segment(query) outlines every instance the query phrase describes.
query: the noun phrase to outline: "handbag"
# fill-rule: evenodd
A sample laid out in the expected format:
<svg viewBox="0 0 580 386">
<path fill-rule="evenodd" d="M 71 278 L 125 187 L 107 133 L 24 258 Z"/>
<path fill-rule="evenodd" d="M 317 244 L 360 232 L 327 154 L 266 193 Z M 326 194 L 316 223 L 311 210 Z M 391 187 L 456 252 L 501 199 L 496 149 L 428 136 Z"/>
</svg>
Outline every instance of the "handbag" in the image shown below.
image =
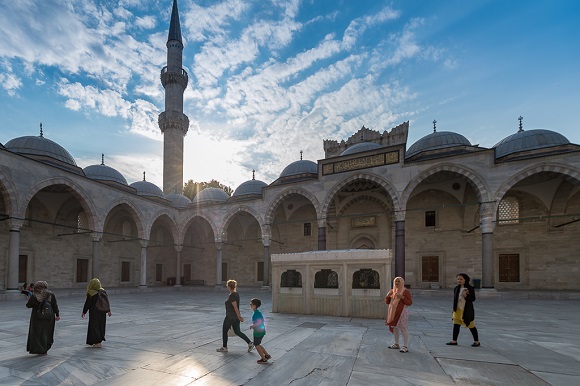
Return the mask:
<svg viewBox="0 0 580 386">
<path fill-rule="evenodd" d="M 54 312 L 51 303 L 46 299 L 44 299 L 39 305 L 35 313 L 36 318 L 40 320 L 52 320 L 54 317 Z"/>
<path fill-rule="evenodd" d="M 96 301 L 95 306 L 96 310 L 103 312 L 110 312 L 110 306 L 107 294 L 104 290 L 99 290 L 98 293 L 98 297 Z"/>
</svg>

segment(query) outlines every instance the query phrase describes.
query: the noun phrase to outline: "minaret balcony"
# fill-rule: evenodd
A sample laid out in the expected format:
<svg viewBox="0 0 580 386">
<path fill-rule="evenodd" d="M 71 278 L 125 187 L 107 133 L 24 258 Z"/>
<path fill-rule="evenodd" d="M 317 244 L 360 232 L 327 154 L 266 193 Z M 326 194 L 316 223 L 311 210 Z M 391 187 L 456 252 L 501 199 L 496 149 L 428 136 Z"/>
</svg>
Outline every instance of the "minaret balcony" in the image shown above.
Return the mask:
<svg viewBox="0 0 580 386">
<path fill-rule="evenodd" d="M 188 117 L 184 114 L 178 111 L 165 111 L 160 113 L 158 119 L 158 124 L 161 131 L 164 132 L 168 129 L 174 129 L 181 130 L 184 136 L 187 132 L 189 127 L 189 121 Z"/>
<path fill-rule="evenodd" d="M 188 76 L 187 72 L 183 69 L 179 72 L 169 71 L 167 66 L 162 68 L 160 78 L 161 78 L 161 82 L 164 88 L 165 88 L 167 84 L 179 84 L 184 90 L 187 86 L 188 82 Z"/>
</svg>

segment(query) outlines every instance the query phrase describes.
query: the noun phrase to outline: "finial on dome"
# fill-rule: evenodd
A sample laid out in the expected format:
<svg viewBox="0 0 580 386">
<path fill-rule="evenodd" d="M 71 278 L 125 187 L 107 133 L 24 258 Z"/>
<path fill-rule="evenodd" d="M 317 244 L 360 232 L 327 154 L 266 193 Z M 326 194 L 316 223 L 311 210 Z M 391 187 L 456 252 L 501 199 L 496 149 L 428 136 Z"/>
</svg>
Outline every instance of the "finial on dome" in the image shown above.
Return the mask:
<svg viewBox="0 0 580 386">
<path fill-rule="evenodd" d="M 300 160 L 304 159 L 303 158 L 303 152 L 301 149 L 300 154 Z"/>
<path fill-rule="evenodd" d="M 255 169 L 251 172 L 253 172 L 252 179 L 253 180 L 255 180 Z"/>
<path fill-rule="evenodd" d="M 102 160 L 101 165 L 105 165 L 104 162 L 104 153 L 102 153 Z"/>
<path fill-rule="evenodd" d="M 435 134 L 436 130 L 436 125 L 437 121 L 435 120 L 433 120 L 433 131 Z"/>
<path fill-rule="evenodd" d="M 43 137 L 43 133 L 42 122 L 40 122 L 40 137 Z"/>
<path fill-rule="evenodd" d="M 146 177 L 144 176 L 146 176 L 146 172 L 144 170 L 143 175 L 143 181 L 146 181 Z"/>
<path fill-rule="evenodd" d="M 522 120 L 523 122 L 523 117 L 521 116 L 520 115 L 518 119 L 519 121 L 519 127 L 518 132 L 522 132 L 524 131 L 523 129 Z"/>
</svg>

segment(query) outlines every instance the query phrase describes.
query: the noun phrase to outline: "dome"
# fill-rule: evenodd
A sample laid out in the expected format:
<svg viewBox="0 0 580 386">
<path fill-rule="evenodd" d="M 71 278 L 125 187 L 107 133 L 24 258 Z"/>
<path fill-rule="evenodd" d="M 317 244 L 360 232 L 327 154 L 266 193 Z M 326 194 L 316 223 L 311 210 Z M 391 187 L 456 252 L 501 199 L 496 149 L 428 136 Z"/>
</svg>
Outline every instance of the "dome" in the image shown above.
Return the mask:
<svg viewBox="0 0 580 386">
<path fill-rule="evenodd" d="M 170 201 L 172 206 L 176 208 L 186 208 L 191 202 L 191 200 L 187 197 L 181 194 L 170 193 L 172 194 L 166 194 L 165 199 L 166 199 Z"/>
<path fill-rule="evenodd" d="M 294 175 L 309 173 L 316 174 L 318 173 L 318 165 L 312 161 L 306 160 L 300 160 L 292 163 L 285 167 L 279 177 L 286 177 Z"/>
<path fill-rule="evenodd" d="M 83 169 L 86 176 L 91 179 L 101 181 L 112 181 L 120 184 L 127 185 L 127 181 L 122 174 L 113 168 L 103 164 L 98 165 L 91 165 Z"/>
<path fill-rule="evenodd" d="M 463 136 L 457 133 L 444 131 L 438 132 L 436 131 L 420 139 L 411 146 L 406 152 L 406 158 L 408 158 L 424 151 L 440 149 L 457 146 L 472 146 L 470 142 Z"/>
<path fill-rule="evenodd" d="M 263 186 L 264 187 L 268 185 L 266 183 L 259 180 L 252 179 L 245 182 L 238 186 L 233 193 L 232 197 L 240 196 L 245 195 L 255 195 L 253 194 L 261 195 Z"/>
<path fill-rule="evenodd" d="M 567 138 L 560 134 L 549 130 L 539 129 L 533 130 L 521 130 L 516 133 L 505 138 L 494 146 L 496 159 L 502 157 L 519 152 L 544 148 L 562 145 L 566 145 L 570 143 Z"/>
<path fill-rule="evenodd" d="M 377 149 L 382 147 L 382 146 L 376 143 L 372 142 L 361 142 L 363 143 L 358 143 L 348 148 L 341 153 L 341 156 L 351 154 Z"/>
<path fill-rule="evenodd" d="M 224 202 L 229 199 L 229 195 L 225 191 L 221 189 L 212 187 L 209 187 L 202 190 L 194 197 L 193 202 L 196 203 L 219 202 Z"/>
<path fill-rule="evenodd" d="M 163 198 L 163 193 L 161 189 L 154 184 L 144 180 L 142 181 L 138 181 L 129 185 L 136 189 L 138 195 L 143 196 L 147 196 L 154 197 Z"/>
<path fill-rule="evenodd" d="M 42 136 L 25 136 L 16 138 L 9 141 L 5 146 L 10 151 L 24 155 L 41 156 L 45 156 L 75 166 L 77 165 L 74 159 L 67 150 L 56 143 L 46 138 Z"/>
</svg>

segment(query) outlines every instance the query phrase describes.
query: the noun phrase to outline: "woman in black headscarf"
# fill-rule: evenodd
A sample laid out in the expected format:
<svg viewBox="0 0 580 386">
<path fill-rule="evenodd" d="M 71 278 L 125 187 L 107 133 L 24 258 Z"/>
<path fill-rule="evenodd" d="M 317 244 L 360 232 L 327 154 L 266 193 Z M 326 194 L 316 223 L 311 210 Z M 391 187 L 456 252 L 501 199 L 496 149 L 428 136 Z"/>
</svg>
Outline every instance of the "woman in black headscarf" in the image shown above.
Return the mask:
<svg viewBox="0 0 580 386">
<path fill-rule="evenodd" d="M 27 351 L 31 354 L 46 355 L 48 350 L 50 349 L 54 341 L 55 321 L 60 320 L 58 305 L 54 294 L 48 290 L 48 286 L 46 281 L 37 281 L 34 285 L 34 289 L 32 294 L 27 301 L 26 307 L 32 309 L 30 320 L 28 337 L 27 342 Z M 42 316 L 39 314 L 45 314 L 46 316 Z"/>
<path fill-rule="evenodd" d="M 457 345 L 457 340 L 461 326 L 469 328 L 474 340 L 473 347 L 479 347 L 480 345 L 478 335 L 478 331 L 474 324 L 475 317 L 473 303 L 475 300 L 475 294 L 474 287 L 469 284 L 470 278 L 467 274 L 461 273 L 456 276 L 458 284 L 454 290 L 454 298 L 452 319 L 454 324 L 453 331 L 453 339 L 446 345 Z"/>
</svg>

